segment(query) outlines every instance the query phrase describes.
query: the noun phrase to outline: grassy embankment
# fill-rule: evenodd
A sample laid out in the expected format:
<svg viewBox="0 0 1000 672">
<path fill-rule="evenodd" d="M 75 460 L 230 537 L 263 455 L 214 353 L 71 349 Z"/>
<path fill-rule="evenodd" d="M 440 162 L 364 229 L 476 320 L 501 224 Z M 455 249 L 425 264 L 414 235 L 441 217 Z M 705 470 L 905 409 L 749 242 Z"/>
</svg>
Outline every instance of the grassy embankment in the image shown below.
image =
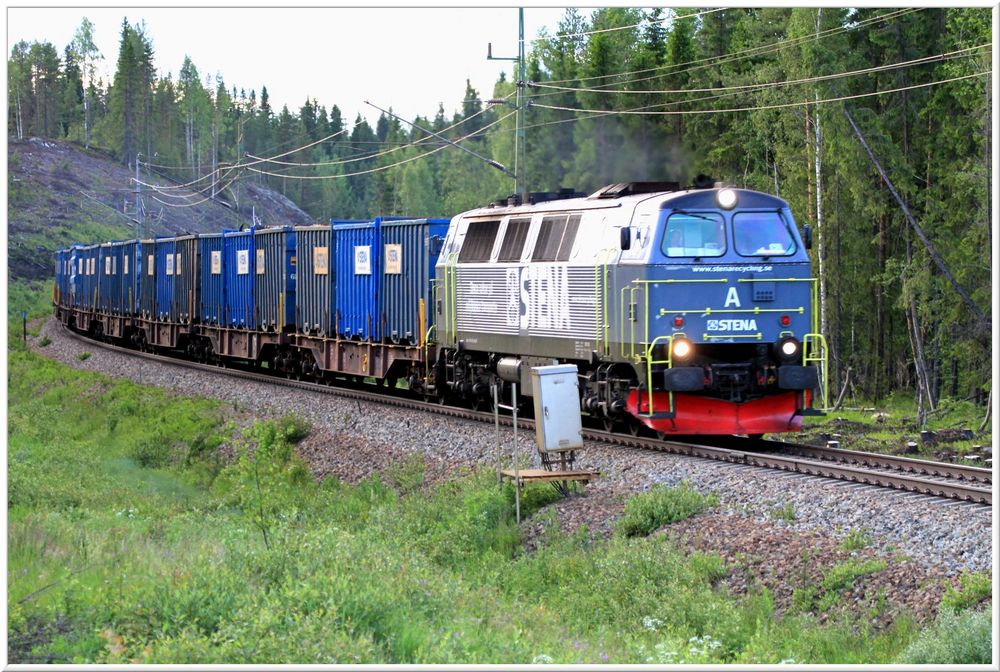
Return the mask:
<svg viewBox="0 0 1000 672">
<path fill-rule="evenodd" d="M 312 480 L 291 446 L 307 430 L 294 421 L 260 423 L 240 434 L 233 428 L 234 409 L 218 402 L 185 398 L 71 369 L 28 352 L 13 338 L 9 355 L 9 622 L 11 662 L 523 662 L 747 662 L 848 663 L 896 661 L 979 662 L 989 658 L 989 614 L 945 612 L 937 628 L 922 632 L 905 616 L 885 631 L 874 631 L 833 594 L 822 602 L 834 617 L 822 626 L 815 620 L 815 604 L 778 616 L 766 590 L 737 599 L 718 584 L 727 571 L 718 557 L 689 552 L 648 531 L 692 514 L 713 502 L 682 487 L 630 500 L 618 534 L 607 543 L 553 534 L 535 554 L 523 554 L 510 489 L 498 489 L 488 474 L 473 475 L 432 488 L 423 482 L 421 464 L 412 460 L 356 486 Z M 528 490 L 521 505 L 529 514 L 544 515 L 549 490 Z"/>
<path fill-rule="evenodd" d="M 881 453 L 906 454 L 912 457 L 927 459 L 953 459 L 961 461 L 965 455 L 979 454 L 975 446 L 992 446 L 992 423 L 987 423 L 982 432 L 978 431 L 987 409 L 970 401 L 948 398 L 941 399 L 935 412 L 928 415 L 926 427 L 921 428 L 917 423 L 916 401 L 912 395 L 893 394 L 878 402 L 864 401 L 855 406 L 834 411 L 823 417 L 809 417 L 804 420 L 802 439 L 823 439 L 825 435 L 838 435 L 842 448 Z M 933 432 L 927 443 L 921 438 L 921 429 Z M 961 430 L 972 430 L 972 438 L 964 438 Z M 911 442 L 916 444 L 915 452 L 911 452 L 906 446 Z"/>
</svg>

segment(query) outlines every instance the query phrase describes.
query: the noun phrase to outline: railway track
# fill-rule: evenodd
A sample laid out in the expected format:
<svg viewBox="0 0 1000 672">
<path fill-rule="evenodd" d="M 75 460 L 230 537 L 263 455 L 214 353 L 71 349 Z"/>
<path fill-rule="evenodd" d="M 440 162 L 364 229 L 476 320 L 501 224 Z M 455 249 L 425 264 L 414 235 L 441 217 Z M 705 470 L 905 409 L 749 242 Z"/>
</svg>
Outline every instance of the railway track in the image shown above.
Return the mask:
<svg viewBox="0 0 1000 672">
<path fill-rule="evenodd" d="M 774 441 L 755 440 L 737 437 L 698 437 L 661 439 L 585 428 L 582 438 L 593 442 L 684 455 L 736 464 L 881 487 L 988 506 L 992 506 L 992 472 L 987 469 L 902 457 Z M 379 391 L 343 387 L 286 378 L 238 367 L 206 364 L 140 351 L 90 339 L 69 329 L 60 323 L 60 327 L 71 337 L 105 349 L 155 361 L 222 374 L 242 379 L 337 395 L 342 397 L 434 413 L 460 419 L 494 422 L 493 413 L 420 400 L 404 395 L 389 394 L 384 388 Z M 534 421 L 518 418 L 518 427 L 533 431 Z M 508 426 L 512 424 L 511 416 L 501 416 L 501 422 Z"/>
</svg>

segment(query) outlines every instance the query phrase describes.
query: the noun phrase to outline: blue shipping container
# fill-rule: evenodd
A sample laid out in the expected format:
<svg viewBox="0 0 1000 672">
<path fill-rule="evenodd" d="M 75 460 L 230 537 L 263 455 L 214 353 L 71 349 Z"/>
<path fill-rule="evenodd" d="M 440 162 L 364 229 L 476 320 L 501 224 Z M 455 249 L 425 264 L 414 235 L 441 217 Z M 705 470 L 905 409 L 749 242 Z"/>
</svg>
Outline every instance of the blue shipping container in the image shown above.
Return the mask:
<svg viewBox="0 0 1000 672">
<path fill-rule="evenodd" d="M 155 243 L 155 260 L 156 290 L 155 315 L 157 320 L 169 320 L 171 316 L 171 311 L 173 300 L 176 243 L 174 238 L 156 238 Z"/>
<path fill-rule="evenodd" d="M 56 251 L 55 256 L 55 287 L 56 289 L 54 298 L 57 305 L 65 305 L 69 298 L 68 287 L 69 289 L 68 274 L 68 268 L 69 250 L 64 248 Z"/>
<path fill-rule="evenodd" d="M 297 267 L 295 324 L 301 333 L 326 337 L 334 334 L 335 298 L 331 226 L 316 225 L 312 226 L 296 227 Z"/>
<path fill-rule="evenodd" d="M 75 299 L 75 306 L 82 309 L 96 310 L 98 306 L 98 299 L 97 268 L 100 252 L 100 245 L 81 246 L 78 251 L 77 260 L 77 271 Z"/>
<path fill-rule="evenodd" d="M 156 244 L 154 240 L 142 240 L 139 245 L 140 249 L 139 254 L 140 300 L 139 311 L 141 316 L 147 319 L 156 319 L 156 277 L 155 248 Z"/>
<path fill-rule="evenodd" d="M 200 252 L 200 285 L 201 297 L 199 310 L 201 324 L 216 325 L 225 324 L 225 315 L 224 308 L 225 304 L 224 281 L 222 253 L 223 241 L 222 234 L 203 234 L 198 237 Z"/>
<path fill-rule="evenodd" d="M 175 238 L 173 290 L 173 301 L 171 307 L 170 320 L 182 323 L 190 323 L 196 320 L 199 313 L 198 306 L 200 302 L 199 287 L 200 272 L 198 240 L 196 234 Z"/>
<path fill-rule="evenodd" d="M 124 242 L 119 241 L 101 245 L 101 258 L 99 262 L 99 284 L 100 306 L 103 312 L 118 315 L 123 312 L 122 293 L 122 283 Z"/>
<path fill-rule="evenodd" d="M 254 292 L 257 328 L 270 331 L 282 331 L 295 326 L 296 264 L 296 233 L 290 226 L 276 228 L 256 229 L 254 235 L 255 256 L 254 271 Z"/>
<path fill-rule="evenodd" d="M 381 297 L 380 293 L 381 275 L 380 233 L 381 217 L 374 220 L 359 223 L 351 222 L 333 222 L 333 235 L 336 259 L 336 321 L 338 334 L 348 339 L 377 341 L 381 339 Z"/>
<path fill-rule="evenodd" d="M 435 273 L 435 267 L 450 221 L 446 219 L 414 219 L 410 220 L 384 221 L 381 226 L 382 254 L 382 279 L 384 322 L 383 337 L 388 342 L 415 344 L 422 343 L 431 320 L 431 282 Z M 424 305 L 424 320 L 420 316 L 420 304 L 422 298 Z"/>
<path fill-rule="evenodd" d="M 139 261 L 139 245 L 137 241 L 131 240 L 123 243 L 122 261 L 121 304 L 123 314 L 134 315 L 138 313 L 141 293 L 141 265 Z"/>
<path fill-rule="evenodd" d="M 252 264 L 256 257 L 254 243 L 253 229 L 245 231 L 223 231 L 223 265 L 226 324 L 247 329 L 256 329 L 254 317 L 254 274 Z"/>
</svg>

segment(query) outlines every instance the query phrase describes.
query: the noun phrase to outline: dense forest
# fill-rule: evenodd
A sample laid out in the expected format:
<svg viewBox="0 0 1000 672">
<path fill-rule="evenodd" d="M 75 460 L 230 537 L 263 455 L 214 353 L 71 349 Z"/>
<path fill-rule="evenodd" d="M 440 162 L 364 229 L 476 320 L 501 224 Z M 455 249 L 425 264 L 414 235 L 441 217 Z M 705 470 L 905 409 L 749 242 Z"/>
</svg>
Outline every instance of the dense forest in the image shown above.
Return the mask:
<svg viewBox="0 0 1000 672">
<path fill-rule="evenodd" d="M 812 256 L 822 280 L 822 321 L 833 351 L 835 393 L 850 380 L 852 393 L 877 400 L 897 391 L 917 391 L 922 415 L 949 398 L 985 399 L 990 384 L 991 226 L 991 16 L 989 8 L 642 9 L 567 10 L 555 34 L 544 32 L 527 44 L 524 120 L 525 154 L 518 172 L 532 192 L 571 187 L 584 191 L 627 180 L 690 180 L 697 174 L 781 195 L 817 236 Z M 123 24 L 112 82 L 95 78 L 96 51 L 92 25 L 84 18 L 74 40 L 60 52 L 52 43 L 15 43 L 8 60 L 9 135 L 56 137 L 106 149 L 130 166 L 138 157 L 151 168 L 202 187 L 208 195 L 235 190 L 243 180 L 260 180 L 284 193 L 317 219 L 398 214 L 449 215 L 515 191 L 512 179 L 485 163 L 383 113 L 374 129 L 360 117 L 348 123 L 337 106 L 307 99 L 297 111 L 272 108 L 267 91 L 226 86 L 221 76 L 205 76 L 186 58 L 176 79 L 153 66 L 154 47 L 141 25 Z M 449 117 L 444 107 L 412 121 L 512 168 L 514 162 L 516 77 L 502 76 L 490 94 L 510 104 L 488 103 L 489 97 L 456 82 L 461 107 Z"/>
</svg>

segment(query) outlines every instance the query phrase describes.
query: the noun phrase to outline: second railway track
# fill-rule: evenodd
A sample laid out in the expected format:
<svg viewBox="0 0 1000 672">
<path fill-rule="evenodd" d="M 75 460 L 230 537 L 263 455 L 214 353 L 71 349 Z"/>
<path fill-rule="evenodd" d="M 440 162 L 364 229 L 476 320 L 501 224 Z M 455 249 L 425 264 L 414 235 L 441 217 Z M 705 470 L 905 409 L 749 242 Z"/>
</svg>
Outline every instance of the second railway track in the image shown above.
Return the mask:
<svg viewBox="0 0 1000 672">
<path fill-rule="evenodd" d="M 894 456 L 773 441 L 764 441 L 731 437 L 691 437 L 660 440 L 655 438 L 584 428 L 584 439 L 593 442 L 691 456 L 725 462 L 858 483 L 992 506 L 992 471 L 988 469 Z M 291 379 L 240 368 L 223 367 L 134 350 L 91 339 L 59 325 L 68 335 L 99 347 L 137 357 L 244 379 L 336 395 L 344 397 L 471 420 L 493 422 L 493 413 L 423 401 L 410 397 L 348 387 L 335 387 L 313 382 Z M 529 419 L 518 419 L 519 428 L 534 429 L 534 422 Z M 511 416 L 501 416 L 501 423 L 511 425 Z"/>
</svg>

